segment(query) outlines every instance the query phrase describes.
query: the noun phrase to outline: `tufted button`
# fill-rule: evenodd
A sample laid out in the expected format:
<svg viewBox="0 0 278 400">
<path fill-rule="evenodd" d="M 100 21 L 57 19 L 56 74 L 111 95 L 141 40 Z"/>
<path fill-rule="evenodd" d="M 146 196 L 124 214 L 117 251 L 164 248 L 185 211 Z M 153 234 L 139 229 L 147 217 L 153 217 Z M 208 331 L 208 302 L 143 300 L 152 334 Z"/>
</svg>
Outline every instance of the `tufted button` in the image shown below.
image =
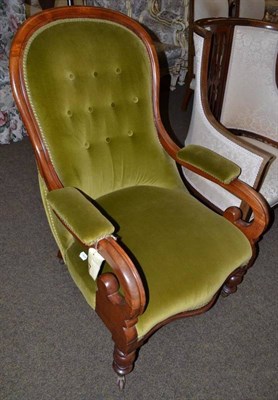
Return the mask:
<svg viewBox="0 0 278 400">
<path fill-rule="evenodd" d="M 91 113 L 93 113 L 93 107 L 89 106 L 88 108 L 88 112 Z"/>
<path fill-rule="evenodd" d="M 89 149 L 90 147 L 90 143 L 89 142 L 85 142 L 84 145 L 85 149 Z"/>
<path fill-rule="evenodd" d="M 72 117 L 72 112 L 73 111 L 69 110 L 68 109 L 67 114 L 69 117 Z"/>
<path fill-rule="evenodd" d="M 121 74 L 122 70 L 121 72 L 121 68 L 117 67 L 115 70 L 116 74 Z"/>
<path fill-rule="evenodd" d="M 111 142 L 111 138 L 110 137 L 106 137 L 105 141 L 107 142 L 105 143 L 110 143 Z"/>
<path fill-rule="evenodd" d="M 134 133 L 133 130 L 129 130 L 128 133 L 129 138 L 130 137 L 133 136 Z"/>
<path fill-rule="evenodd" d="M 73 80 L 75 77 L 73 73 L 69 73 L 68 77 L 69 77 L 70 80 Z"/>
<path fill-rule="evenodd" d="M 138 97 L 134 96 L 133 98 L 133 102 L 136 103 L 138 103 L 139 100 Z"/>
<path fill-rule="evenodd" d="M 114 106 L 116 106 L 114 102 L 111 102 L 111 107 L 114 108 L 116 107 Z"/>
<path fill-rule="evenodd" d="M 94 78 L 95 76 L 95 79 L 98 75 L 98 72 L 94 71 L 92 74 Z"/>
</svg>

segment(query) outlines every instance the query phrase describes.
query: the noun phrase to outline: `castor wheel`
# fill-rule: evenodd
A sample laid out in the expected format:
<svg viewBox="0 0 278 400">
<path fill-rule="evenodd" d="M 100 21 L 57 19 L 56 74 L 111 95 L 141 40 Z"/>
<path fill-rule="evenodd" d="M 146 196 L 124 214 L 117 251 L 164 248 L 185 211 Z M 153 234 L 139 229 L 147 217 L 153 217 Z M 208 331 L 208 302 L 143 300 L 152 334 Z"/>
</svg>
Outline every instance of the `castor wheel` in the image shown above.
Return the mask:
<svg viewBox="0 0 278 400">
<path fill-rule="evenodd" d="M 117 384 L 121 392 L 122 391 L 123 391 L 125 386 L 126 380 L 125 376 L 118 376 L 117 379 Z"/>
</svg>

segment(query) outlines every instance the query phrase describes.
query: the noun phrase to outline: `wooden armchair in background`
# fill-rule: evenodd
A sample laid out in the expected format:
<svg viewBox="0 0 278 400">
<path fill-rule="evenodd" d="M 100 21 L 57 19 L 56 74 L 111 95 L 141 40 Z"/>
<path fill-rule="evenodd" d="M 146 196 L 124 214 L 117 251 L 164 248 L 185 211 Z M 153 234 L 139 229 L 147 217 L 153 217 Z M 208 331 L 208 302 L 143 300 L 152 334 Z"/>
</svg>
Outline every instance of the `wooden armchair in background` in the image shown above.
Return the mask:
<svg viewBox="0 0 278 400">
<path fill-rule="evenodd" d="M 238 164 L 241 168 L 241 179 L 261 192 L 272 208 L 278 203 L 278 111 L 277 69 L 278 25 L 273 23 L 249 19 L 217 18 L 196 21 L 194 38 L 196 53 L 196 84 L 191 123 L 185 144 L 199 144 L 217 152 Z M 219 209 L 223 211 L 232 204 L 240 206 L 240 202 L 219 188 L 201 178 L 193 176 L 190 172 L 184 170 L 185 175 L 192 188 L 207 199 Z"/>
<path fill-rule="evenodd" d="M 229 0 L 229 9 L 230 9 L 229 13 L 230 17 L 235 17 L 256 19 L 261 20 L 263 19 L 265 15 L 266 5 L 266 0 Z"/>
<path fill-rule="evenodd" d="M 188 21 L 188 65 L 187 72 L 185 80 L 185 92 L 183 100 L 182 108 L 186 109 L 187 107 L 193 92 L 194 92 L 195 81 L 195 77 L 194 58 L 195 53 L 193 37 L 194 29 L 194 21 L 204 18 L 221 17 L 229 17 L 229 4 L 228 0 L 189 0 Z"/>
<path fill-rule="evenodd" d="M 205 18 L 230 17 L 239 17 L 259 19 L 263 19 L 265 12 L 265 0 L 189 0 L 188 21 L 188 66 L 185 81 L 185 94 L 183 100 L 182 109 L 186 109 L 194 90 L 195 84 L 194 78 L 195 74 L 194 65 L 194 54 L 195 54 L 193 38 L 194 26 L 195 21 Z"/>
</svg>

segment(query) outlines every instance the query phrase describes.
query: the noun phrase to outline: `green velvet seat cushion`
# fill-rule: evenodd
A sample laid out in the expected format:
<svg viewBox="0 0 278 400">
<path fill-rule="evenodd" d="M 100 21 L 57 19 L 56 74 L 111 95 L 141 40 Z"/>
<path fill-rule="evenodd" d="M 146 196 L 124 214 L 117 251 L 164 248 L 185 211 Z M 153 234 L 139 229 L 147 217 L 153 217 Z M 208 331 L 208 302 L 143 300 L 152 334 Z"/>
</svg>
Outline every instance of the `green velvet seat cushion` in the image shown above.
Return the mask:
<svg viewBox="0 0 278 400">
<path fill-rule="evenodd" d="M 231 272 L 238 267 L 247 263 L 252 253 L 250 244 L 244 235 L 228 221 L 205 207 L 190 195 L 179 189 L 175 190 L 146 186 L 140 186 L 123 189 L 101 197 L 97 201 L 118 228 L 117 233 L 122 241 L 130 250 L 144 275 L 144 280 L 147 284 L 148 305 L 144 313 L 139 319 L 137 327 L 139 337 L 143 336 L 154 326 L 165 319 L 180 312 L 196 309 L 208 303 L 224 282 Z M 71 273 L 90 304 L 94 306 L 94 295 L 90 287 L 92 279 L 88 276 L 85 264 L 77 260 L 80 249 L 76 243 L 69 248 L 66 256 L 70 259 L 75 258 L 70 267 Z"/>
</svg>

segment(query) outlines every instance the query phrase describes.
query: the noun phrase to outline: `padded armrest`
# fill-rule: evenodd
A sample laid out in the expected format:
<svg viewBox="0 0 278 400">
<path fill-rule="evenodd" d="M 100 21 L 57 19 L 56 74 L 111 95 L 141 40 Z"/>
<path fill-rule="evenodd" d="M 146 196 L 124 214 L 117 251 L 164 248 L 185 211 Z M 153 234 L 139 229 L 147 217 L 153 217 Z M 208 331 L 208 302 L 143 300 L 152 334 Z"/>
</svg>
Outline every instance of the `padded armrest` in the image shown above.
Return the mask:
<svg viewBox="0 0 278 400">
<path fill-rule="evenodd" d="M 204 147 L 198 145 L 190 144 L 178 151 L 177 156 L 178 160 L 185 162 L 195 167 L 204 172 L 223 183 L 228 184 L 235 180 L 240 175 L 241 171 L 240 167 L 233 162 L 218 154 Z"/>
<path fill-rule="evenodd" d="M 47 194 L 47 200 L 49 204 L 58 217 L 67 228 L 84 244 L 89 247 L 91 246 L 99 240 L 113 233 L 115 229 L 111 223 L 84 195 L 75 188 L 71 187 L 64 188 L 51 191 Z"/>
</svg>

